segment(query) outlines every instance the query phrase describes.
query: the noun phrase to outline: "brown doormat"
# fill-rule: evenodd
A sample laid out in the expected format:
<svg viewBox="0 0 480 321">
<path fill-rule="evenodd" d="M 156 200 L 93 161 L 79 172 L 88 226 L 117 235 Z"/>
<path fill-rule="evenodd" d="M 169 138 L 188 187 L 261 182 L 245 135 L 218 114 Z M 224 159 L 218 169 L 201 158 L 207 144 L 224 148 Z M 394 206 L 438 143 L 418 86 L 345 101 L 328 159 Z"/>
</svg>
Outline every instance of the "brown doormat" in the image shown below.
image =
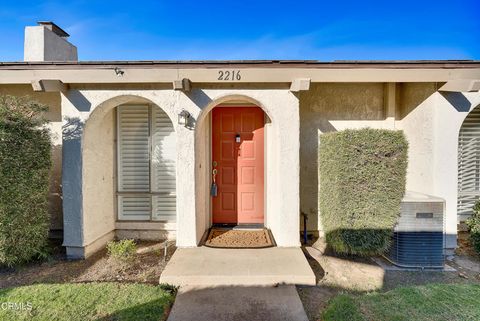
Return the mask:
<svg viewBox="0 0 480 321">
<path fill-rule="evenodd" d="M 205 242 L 205 246 L 219 248 L 261 248 L 272 247 L 274 246 L 273 239 L 270 234 L 268 229 L 238 229 L 216 228 L 211 228 L 206 241 Z"/>
</svg>

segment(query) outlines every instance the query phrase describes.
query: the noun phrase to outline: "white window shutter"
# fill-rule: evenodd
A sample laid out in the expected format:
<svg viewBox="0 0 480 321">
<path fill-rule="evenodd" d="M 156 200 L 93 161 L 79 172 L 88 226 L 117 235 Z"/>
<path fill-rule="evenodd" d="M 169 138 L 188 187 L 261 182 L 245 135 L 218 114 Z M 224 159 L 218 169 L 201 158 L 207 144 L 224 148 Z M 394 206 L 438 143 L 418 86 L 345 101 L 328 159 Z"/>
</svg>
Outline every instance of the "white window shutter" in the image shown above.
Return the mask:
<svg viewBox="0 0 480 321">
<path fill-rule="evenodd" d="M 458 217 L 459 221 L 463 221 L 472 214 L 472 208 L 476 200 L 480 199 L 480 108 L 473 109 L 465 120 L 460 130 L 459 136 L 458 157 Z"/>
<path fill-rule="evenodd" d="M 118 205 L 119 219 L 128 220 L 150 220 L 151 204 L 149 193 L 150 191 L 150 168 L 149 145 L 149 106 L 118 106 L 118 127 L 118 191 L 122 193 L 118 198 Z"/>
<path fill-rule="evenodd" d="M 173 125 L 166 113 L 159 108 L 152 107 L 152 122 L 151 126 L 152 130 L 151 171 L 153 199 L 152 200 L 152 216 L 153 220 L 174 221 L 176 217 L 176 134 L 174 130 Z"/>
<path fill-rule="evenodd" d="M 129 191 L 140 191 L 149 192 L 149 113 L 148 106 L 120 106 L 118 109 L 118 117 L 119 129 L 118 145 L 119 190 L 120 192 Z"/>
<path fill-rule="evenodd" d="M 141 220 L 176 221 L 176 135 L 171 121 L 164 111 L 157 107 L 143 106 L 133 106 L 127 105 L 117 107 L 118 133 L 118 218 L 122 220 Z"/>
<path fill-rule="evenodd" d="M 151 211 L 151 199 L 150 195 L 146 194 L 141 194 L 132 196 L 124 195 L 118 195 L 118 211 L 120 220 L 149 220 Z"/>
</svg>

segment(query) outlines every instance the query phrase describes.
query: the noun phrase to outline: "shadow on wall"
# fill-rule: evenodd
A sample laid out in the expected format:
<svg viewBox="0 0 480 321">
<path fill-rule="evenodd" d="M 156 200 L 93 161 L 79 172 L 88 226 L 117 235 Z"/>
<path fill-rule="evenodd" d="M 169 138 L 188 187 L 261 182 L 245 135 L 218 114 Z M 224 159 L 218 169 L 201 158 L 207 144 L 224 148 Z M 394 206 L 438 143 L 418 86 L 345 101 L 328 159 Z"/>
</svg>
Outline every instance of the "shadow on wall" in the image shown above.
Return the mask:
<svg viewBox="0 0 480 321">
<path fill-rule="evenodd" d="M 399 108 L 397 112 L 397 116 L 398 120 L 402 120 L 429 98 L 436 93 L 439 86 L 435 83 L 404 83 L 399 86 L 398 104 Z M 471 102 L 466 97 L 462 92 L 438 92 L 445 99 L 459 112 L 469 112 L 472 106 Z"/>
<path fill-rule="evenodd" d="M 463 93 L 459 92 L 440 92 L 441 95 L 459 112 L 469 112 L 472 106 L 472 103 L 465 97 Z"/>
<path fill-rule="evenodd" d="M 78 195 L 82 191 L 79 187 L 82 183 L 82 175 L 81 142 L 82 130 L 84 123 L 78 117 L 65 118 L 65 122 L 62 128 L 63 135 L 62 158 L 62 180 L 63 202 L 63 209 L 64 223 L 67 215 L 69 224 L 63 226 L 64 234 L 64 241 L 69 243 L 69 240 L 82 240 L 82 231 L 77 227 L 82 226 L 81 217 L 81 210 L 83 205 L 81 199 Z"/>
<path fill-rule="evenodd" d="M 65 122 L 62 126 L 63 139 L 64 143 L 67 141 L 76 140 L 80 140 L 82 136 L 84 125 L 84 123 L 80 118 L 76 117 L 65 117 Z"/>
<path fill-rule="evenodd" d="M 195 89 L 189 92 L 185 92 L 185 94 L 195 105 L 200 106 L 208 106 L 212 100 L 203 90 L 199 89 Z"/>
<path fill-rule="evenodd" d="M 70 90 L 66 96 L 66 97 L 70 102 L 72 105 L 76 107 L 78 111 L 85 112 L 87 112 L 91 110 L 91 103 L 80 91 L 76 90 Z"/>
<path fill-rule="evenodd" d="M 161 127 L 154 126 L 152 129 L 150 169 L 152 171 L 151 176 L 153 181 L 151 185 L 151 192 L 164 192 L 176 194 L 176 166 L 177 151 L 180 147 L 177 144 L 177 136 L 172 121 L 161 107 L 154 105 L 155 112 L 156 118 L 154 121 L 155 124 L 159 123 Z M 176 196 L 163 196 L 152 194 L 152 218 L 158 220 L 176 221 L 176 215 L 177 201 Z M 194 126 L 194 120 L 192 116 L 187 121 L 187 126 Z"/>
<path fill-rule="evenodd" d="M 50 231 L 59 231 L 63 229 L 63 220 L 62 197 L 62 174 L 61 170 L 62 156 L 62 145 L 56 145 L 52 147 L 52 158 L 54 166 L 52 166 L 51 173 L 49 193 L 49 202 L 50 224 Z"/>
</svg>

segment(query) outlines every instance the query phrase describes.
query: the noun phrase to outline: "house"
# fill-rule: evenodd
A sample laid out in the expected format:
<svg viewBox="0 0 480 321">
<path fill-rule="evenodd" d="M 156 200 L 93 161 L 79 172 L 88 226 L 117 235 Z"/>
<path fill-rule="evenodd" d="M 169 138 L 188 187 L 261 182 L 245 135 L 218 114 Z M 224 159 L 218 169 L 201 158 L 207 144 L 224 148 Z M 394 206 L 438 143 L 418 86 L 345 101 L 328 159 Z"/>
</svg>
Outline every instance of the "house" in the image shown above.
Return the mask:
<svg viewBox="0 0 480 321">
<path fill-rule="evenodd" d="M 331 62 L 270 60 L 258 61 L 77 61 L 77 48 L 69 42 L 67 33 L 50 21 L 25 28 L 25 62 L 0 62 L 0 94 L 28 95 L 49 106 L 48 118 L 55 146 L 53 152 L 54 165 L 51 188 L 51 231 L 63 231 L 64 244 L 70 257 L 81 258 L 88 256 L 116 236 L 146 239 L 175 238 L 178 247 L 196 247 L 212 223 L 262 224 L 270 229 L 278 247 L 296 247 L 300 246 L 301 214 L 306 214 L 308 233 L 322 234 L 318 200 L 318 164 L 319 134 L 350 128 L 368 127 L 403 130 L 410 143 L 407 190 L 434 195 L 446 200 L 446 249 L 453 250 L 456 246 L 457 224 L 469 215 L 474 200 L 480 196 L 480 93 L 480 61 L 335 61 Z M 210 195 L 214 175 L 218 188 L 216 197 Z"/>
</svg>

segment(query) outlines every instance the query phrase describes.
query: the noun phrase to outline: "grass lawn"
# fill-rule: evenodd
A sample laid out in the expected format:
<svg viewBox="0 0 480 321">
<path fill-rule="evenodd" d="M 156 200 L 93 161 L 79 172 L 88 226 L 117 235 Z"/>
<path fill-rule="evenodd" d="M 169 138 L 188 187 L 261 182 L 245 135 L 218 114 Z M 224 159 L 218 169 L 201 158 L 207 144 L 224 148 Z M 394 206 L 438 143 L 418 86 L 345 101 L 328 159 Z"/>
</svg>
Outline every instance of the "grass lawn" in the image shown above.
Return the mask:
<svg viewBox="0 0 480 321">
<path fill-rule="evenodd" d="M 398 288 L 385 293 L 373 293 L 361 295 L 340 295 L 332 299 L 322 315 L 322 320 L 329 321 L 340 321 L 344 320 L 355 321 L 373 320 L 378 321 L 396 321 L 411 320 L 422 321 L 426 320 L 435 321 L 445 320 L 452 321 L 480 320 L 480 285 L 476 284 L 433 284 L 425 286 Z"/>
<path fill-rule="evenodd" d="M 0 289 L 0 320 L 139 320 L 165 320 L 169 309 L 174 300 L 175 294 L 173 290 L 158 286 L 139 284 L 99 283 L 72 283 L 68 284 L 40 284 L 28 286 Z"/>
</svg>

